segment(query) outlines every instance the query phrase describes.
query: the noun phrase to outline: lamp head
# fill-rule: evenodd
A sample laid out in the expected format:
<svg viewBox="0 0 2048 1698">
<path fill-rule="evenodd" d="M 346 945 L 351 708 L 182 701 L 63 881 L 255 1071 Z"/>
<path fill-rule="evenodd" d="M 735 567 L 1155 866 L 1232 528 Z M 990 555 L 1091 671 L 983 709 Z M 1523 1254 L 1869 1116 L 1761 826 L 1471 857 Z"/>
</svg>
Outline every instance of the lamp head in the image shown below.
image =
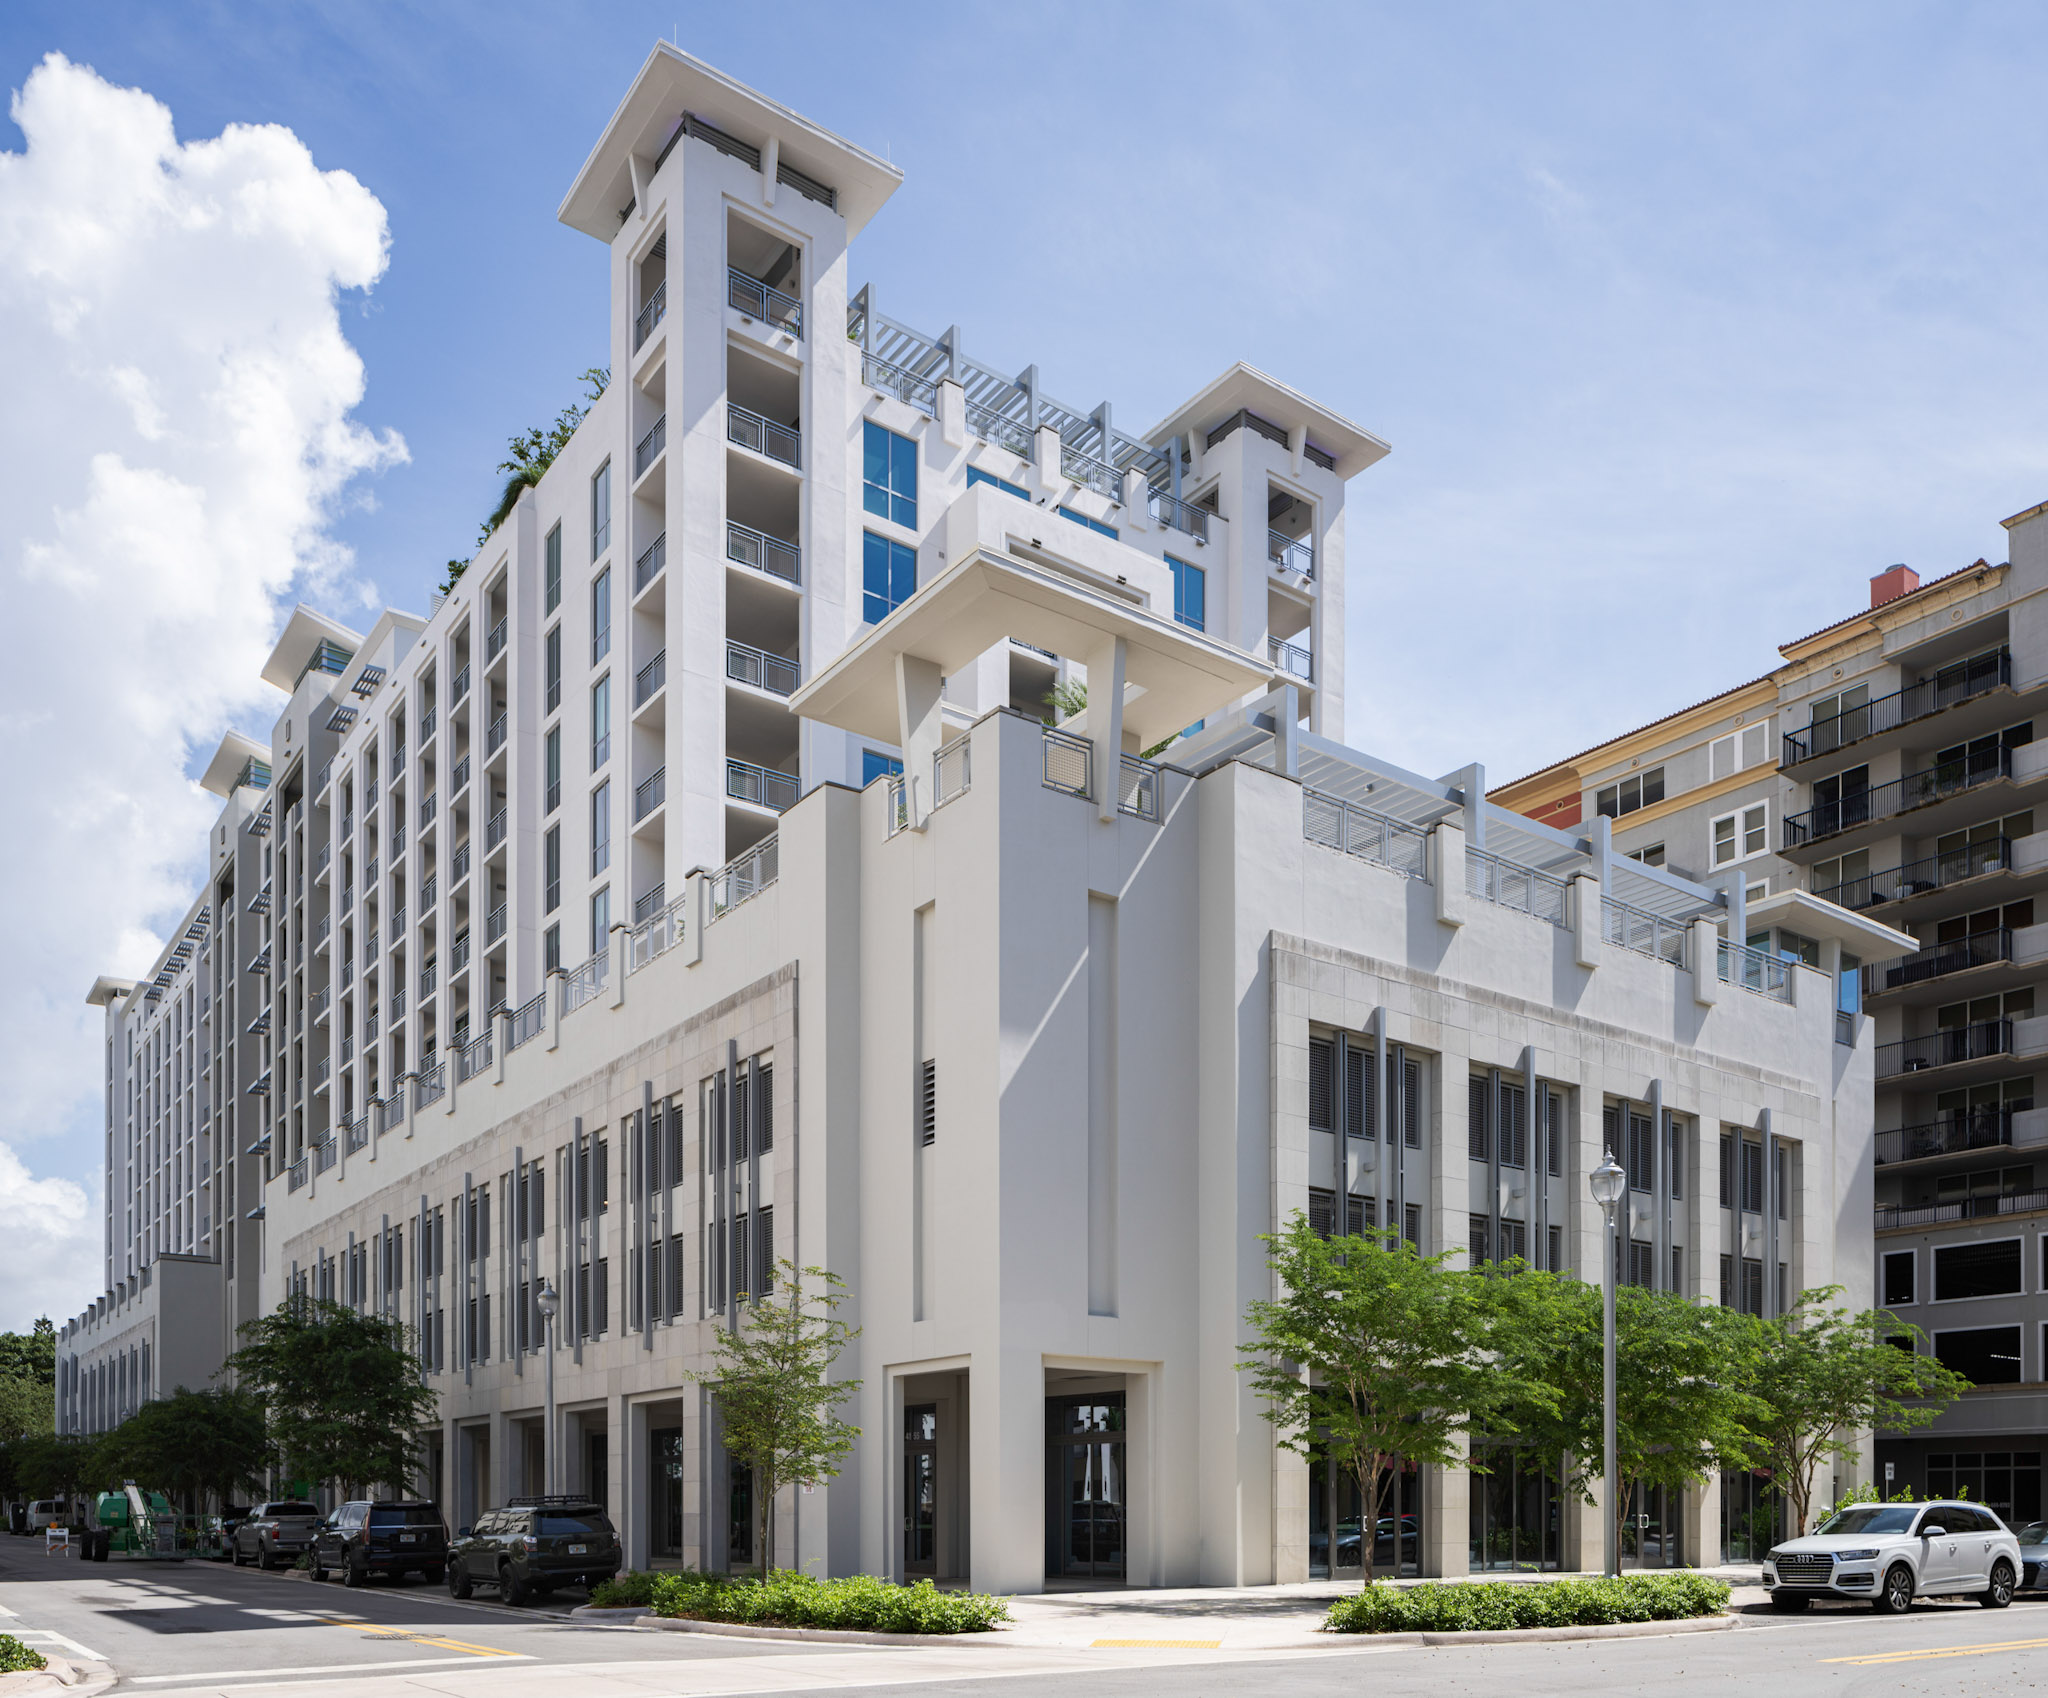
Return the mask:
<svg viewBox="0 0 2048 1698">
<path fill-rule="evenodd" d="M 559 1298 L 551 1282 L 544 1284 L 536 1299 L 536 1307 L 545 1320 L 552 1322 L 558 1314 L 560 1306 Z"/>
<path fill-rule="evenodd" d="M 1627 1184 L 1626 1174 L 1611 1150 L 1606 1153 L 1602 1162 L 1589 1176 L 1589 1186 L 1594 1201 L 1604 1209 L 1611 1211 L 1621 1199 Z"/>
</svg>

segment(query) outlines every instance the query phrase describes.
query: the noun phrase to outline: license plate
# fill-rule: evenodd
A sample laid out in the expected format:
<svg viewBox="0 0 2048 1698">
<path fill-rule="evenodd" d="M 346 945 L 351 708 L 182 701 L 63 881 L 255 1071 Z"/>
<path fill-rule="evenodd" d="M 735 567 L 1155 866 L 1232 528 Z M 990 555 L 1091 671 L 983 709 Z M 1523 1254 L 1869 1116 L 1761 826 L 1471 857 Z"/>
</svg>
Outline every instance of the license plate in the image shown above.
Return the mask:
<svg viewBox="0 0 2048 1698">
<path fill-rule="evenodd" d="M 575 1543 L 571 1543 L 568 1548 L 570 1554 L 587 1554 L 588 1548 L 587 1544 Z"/>
<path fill-rule="evenodd" d="M 414 1533 L 400 1533 L 399 1538 L 401 1543 L 411 1544 L 417 1542 L 419 1536 Z"/>
</svg>

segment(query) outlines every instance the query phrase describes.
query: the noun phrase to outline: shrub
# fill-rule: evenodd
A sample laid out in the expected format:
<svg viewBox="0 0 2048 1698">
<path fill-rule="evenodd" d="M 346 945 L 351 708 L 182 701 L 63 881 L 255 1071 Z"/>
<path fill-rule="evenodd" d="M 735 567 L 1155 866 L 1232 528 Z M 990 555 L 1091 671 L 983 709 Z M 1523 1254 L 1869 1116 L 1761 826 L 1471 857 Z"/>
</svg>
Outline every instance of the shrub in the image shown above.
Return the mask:
<svg viewBox="0 0 2048 1698">
<path fill-rule="evenodd" d="M 39 1671 L 47 1668 L 47 1661 L 43 1655 L 11 1635 L 0 1633 L 0 1674 Z"/>
<path fill-rule="evenodd" d="M 1727 1582 L 1698 1574 L 1684 1572 L 1541 1582 L 1432 1583 L 1403 1590 L 1381 1584 L 1334 1604 L 1324 1625 L 1327 1631 L 1366 1633 L 1410 1631 L 1483 1631 L 1683 1619 L 1714 1615 L 1725 1609 L 1730 1592 Z"/>
<path fill-rule="evenodd" d="M 989 1595 L 938 1591 L 929 1580 L 903 1587 L 871 1575 L 829 1579 L 779 1569 L 765 1578 L 692 1572 L 624 1573 L 592 1590 L 591 1605 L 601 1607 L 641 1606 L 660 1616 L 757 1625 L 914 1634 L 951 1634 L 988 1631 L 1010 1618 L 1005 1600 Z"/>
</svg>

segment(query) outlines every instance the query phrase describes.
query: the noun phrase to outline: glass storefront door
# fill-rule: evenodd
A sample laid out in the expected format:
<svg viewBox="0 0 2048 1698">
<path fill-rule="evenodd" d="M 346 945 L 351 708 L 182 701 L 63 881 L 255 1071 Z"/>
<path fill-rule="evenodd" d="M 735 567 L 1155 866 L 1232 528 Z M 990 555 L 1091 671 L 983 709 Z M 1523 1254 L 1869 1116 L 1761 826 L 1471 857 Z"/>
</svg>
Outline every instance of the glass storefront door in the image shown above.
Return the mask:
<svg viewBox="0 0 2048 1698">
<path fill-rule="evenodd" d="M 1680 1492 L 1635 1481 L 1627 1485 L 1625 1512 L 1621 1530 L 1621 1560 L 1624 1569 L 1673 1568 L 1683 1566 L 1683 1498 Z"/>
<path fill-rule="evenodd" d="M 1312 1578 L 1360 1578 L 1363 1573 L 1364 1506 L 1358 1478 L 1348 1467 L 1332 1466 L 1326 1454 L 1317 1454 L 1310 1462 L 1309 1519 L 1309 1571 Z M 1420 1574 L 1421 1495 L 1419 1471 L 1411 1464 L 1382 1471 L 1373 1558 L 1375 1577 Z"/>
<path fill-rule="evenodd" d="M 755 1512 L 752 1468 L 728 1456 L 728 1541 L 727 1564 L 729 1570 L 734 1571 L 753 1567 L 755 1563 Z"/>
<path fill-rule="evenodd" d="M 1766 1472 L 1725 1471 L 1721 1478 L 1722 1561 L 1760 1561 L 1767 1550 L 1782 1536 L 1785 1524 L 1784 1501 Z"/>
<path fill-rule="evenodd" d="M 904 1568 L 907 1574 L 933 1575 L 936 1571 L 937 1408 L 932 1404 L 906 1406 L 904 1444 Z"/>
<path fill-rule="evenodd" d="M 1489 1472 L 1469 1477 L 1470 1531 L 1470 1565 L 1472 1572 L 1553 1569 L 1560 1567 L 1560 1512 L 1556 1476 L 1520 1446 L 1491 1446 L 1482 1459 Z"/>
<path fill-rule="evenodd" d="M 1048 1463 L 1047 1575 L 1123 1579 L 1126 1571 L 1125 1405 L 1122 1391 L 1047 1399 Z"/>
<path fill-rule="evenodd" d="M 681 1426 L 650 1428 L 649 1439 L 652 1466 L 650 1472 L 650 1554 L 653 1559 L 679 1560 L 683 1553 L 683 1432 Z"/>
</svg>

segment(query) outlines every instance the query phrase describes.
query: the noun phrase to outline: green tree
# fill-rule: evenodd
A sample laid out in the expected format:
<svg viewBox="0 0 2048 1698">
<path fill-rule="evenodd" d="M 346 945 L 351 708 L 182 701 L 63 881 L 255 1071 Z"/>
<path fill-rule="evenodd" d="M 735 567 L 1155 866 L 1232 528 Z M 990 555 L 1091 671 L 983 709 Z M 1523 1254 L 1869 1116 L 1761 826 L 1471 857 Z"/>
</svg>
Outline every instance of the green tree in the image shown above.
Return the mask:
<svg viewBox="0 0 2048 1698">
<path fill-rule="evenodd" d="M 1744 1316 L 1672 1293 L 1625 1285 L 1617 1291 L 1617 1464 L 1622 1490 L 1609 1511 L 1624 1526 L 1638 1486 L 1683 1490 L 1722 1468 L 1754 1466 L 1758 1447 L 1751 1424 L 1761 1407 L 1746 1387 L 1753 1344 Z M 1592 1503 L 1592 1483 L 1604 1472 L 1602 1292 L 1570 1274 L 1526 1271 L 1494 1283 L 1502 1307 L 1501 1366 L 1518 1379 L 1548 1387 L 1548 1398 L 1513 1411 L 1515 1425 L 1537 1455 L 1563 1458 L 1563 1486 Z"/>
<path fill-rule="evenodd" d="M 608 386 L 610 375 L 608 367 L 587 368 L 581 377 L 586 392 L 584 402 L 563 408 L 550 427 L 534 426 L 508 440 L 508 456 L 497 469 L 508 476 L 496 507 L 481 525 L 476 548 L 480 551 L 511 512 L 526 488 L 537 486 L 555 458 Z M 441 590 L 447 594 L 466 569 L 467 562 L 450 560 Z"/>
<path fill-rule="evenodd" d="M 743 1305 L 739 1329 L 718 1328 L 712 1337 L 716 1366 L 692 1377 L 710 1386 L 717 1401 L 726 1452 L 753 1470 L 764 1574 L 774 1572 L 774 1505 L 777 1491 L 787 1485 L 813 1486 L 834 1476 L 861 1430 L 837 1417 L 835 1407 L 859 1391 L 861 1380 L 830 1377 L 838 1356 L 860 1331 L 835 1317 L 844 1284 L 828 1271 L 779 1260 L 770 1289 Z"/>
<path fill-rule="evenodd" d="M 1467 1435 L 1484 1419 L 1494 1433 L 1511 1430 L 1510 1406 L 1543 1410 L 1551 1395 L 1542 1383 L 1521 1381 L 1498 1363 L 1496 1286 L 1509 1282 L 1474 1279 L 1445 1265 L 1462 1250 L 1425 1258 L 1391 1232 L 1323 1239 L 1298 1212 L 1283 1233 L 1263 1236 L 1281 1295 L 1249 1304 L 1238 1368 L 1248 1374 L 1283 1447 L 1308 1459 L 1321 1451 L 1357 1479 L 1365 1512 L 1361 1541 L 1366 1588 L 1374 1584 L 1373 1538 L 1380 1520 L 1383 1475 L 1398 1460 L 1442 1466 L 1468 1463 Z"/>
<path fill-rule="evenodd" d="M 436 1398 L 421 1382 L 423 1369 L 402 1322 L 326 1300 L 288 1296 L 273 1313 L 244 1324 L 239 1330 L 243 1342 L 225 1366 L 264 1406 L 271 1449 L 289 1478 L 337 1482 L 351 1495 L 381 1482 L 403 1489 L 415 1473 L 415 1435 L 437 1412 Z"/>
<path fill-rule="evenodd" d="M 28 1498 L 72 1497 L 84 1489 L 89 1482 L 101 1478 L 94 1442 L 79 1435 L 46 1434 L 16 1441 L 13 1447 L 18 1488 Z"/>
<path fill-rule="evenodd" d="M 54 1432 L 55 1330 L 49 1318 L 39 1318 L 28 1333 L 0 1333 L 0 1441 Z"/>
<path fill-rule="evenodd" d="M 1822 1461 L 1855 1454 L 1861 1434 L 1878 1428 L 1897 1432 L 1927 1426 L 1971 1385 L 1968 1380 L 1915 1349 L 1920 1333 L 1881 1309 L 1853 1314 L 1831 1302 L 1843 1288 L 1831 1286 L 1805 1291 L 1784 1316 L 1748 1319 L 1752 1335 L 1748 1387 L 1758 1405 L 1751 1420 L 1761 1464 L 1768 1466 L 1791 1511 L 1795 1535 L 1805 1533 L 1812 1509 L 1815 1475 Z"/>
<path fill-rule="evenodd" d="M 209 1389 L 195 1392 L 180 1387 L 169 1397 L 148 1402 L 101 1440 L 97 1466 L 108 1478 L 131 1479 L 144 1488 L 158 1489 L 180 1502 L 209 1497 L 224 1504 L 243 1491 L 261 1491 L 269 1448 L 263 1409 L 253 1396 L 241 1389 Z"/>
</svg>

